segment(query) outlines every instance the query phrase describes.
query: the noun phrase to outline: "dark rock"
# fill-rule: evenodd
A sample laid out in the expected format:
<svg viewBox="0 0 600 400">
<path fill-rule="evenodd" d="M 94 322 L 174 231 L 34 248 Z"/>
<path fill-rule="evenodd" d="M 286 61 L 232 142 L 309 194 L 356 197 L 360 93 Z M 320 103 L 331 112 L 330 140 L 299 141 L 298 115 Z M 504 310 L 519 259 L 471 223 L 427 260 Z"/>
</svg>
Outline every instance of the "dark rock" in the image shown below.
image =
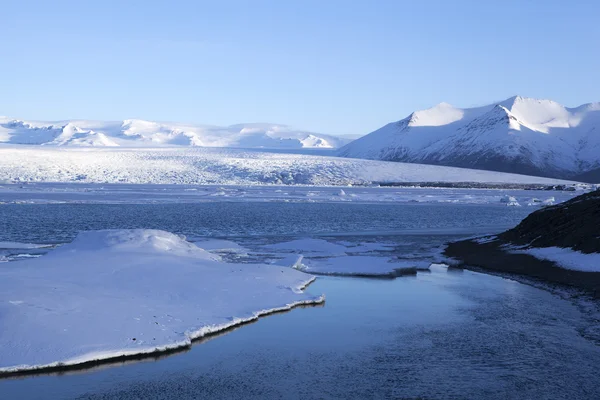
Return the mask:
<svg viewBox="0 0 600 400">
<path fill-rule="evenodd" d="M 582 195 L 560 204 L 544 208 L 534 212 L 527 217 L 516 227 L 498 236 L 501 241 L 515 245 L 535 247 L 556 247 L 569 248 L 586 253 L 600 253 L 600 191 L 596 190 Z"/>
<path fill-rule="evenodd" d="M 525 248 L 557 247 L 570 248 L 585 253 L 600 253 L 600 191 L 598 190 L 574 198 L 561 204 L 541 209 L 531 214 L 515 227 L 497 236 L 497 240 L 479 244 L 473 240 L 465 240 L 448 244 L 444 255 L 458 260 L 466 269 L 470 266 L 501 272 L 524 275 L 534 278 L 556 283 L 579 287 L 592 292 L 596 297 L 600 297 L 600 272 L 586 272 L 569 270 L 559 267 L 551 261 L 541 260 L 527 254 L 515 254 L 506 252 L 505 245 L 525 246 Z"/>
</svg>

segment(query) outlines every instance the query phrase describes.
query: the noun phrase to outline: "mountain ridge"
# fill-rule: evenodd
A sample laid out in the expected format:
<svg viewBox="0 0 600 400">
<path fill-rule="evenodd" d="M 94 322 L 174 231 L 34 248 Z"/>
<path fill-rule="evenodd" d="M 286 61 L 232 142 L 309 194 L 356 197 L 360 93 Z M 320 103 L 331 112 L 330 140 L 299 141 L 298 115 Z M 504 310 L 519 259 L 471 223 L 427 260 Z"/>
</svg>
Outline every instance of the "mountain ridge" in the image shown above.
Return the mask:
<svg viewBox="0 0 600 400">
<path fill-rule="evenodd" d="M 570 109 L 554 101 L 514 96 L 505 100 L 484 106 L 464 109 L 441 103 L 428 109 L 414 112 L 404 119 L 390 123 L 344 146 L 337 151 L 337 156 L 419 163 L 491 170 L 559 178 L 570 178 L 600 168 L 600 102 L 588 103 Z"/>
</svg>

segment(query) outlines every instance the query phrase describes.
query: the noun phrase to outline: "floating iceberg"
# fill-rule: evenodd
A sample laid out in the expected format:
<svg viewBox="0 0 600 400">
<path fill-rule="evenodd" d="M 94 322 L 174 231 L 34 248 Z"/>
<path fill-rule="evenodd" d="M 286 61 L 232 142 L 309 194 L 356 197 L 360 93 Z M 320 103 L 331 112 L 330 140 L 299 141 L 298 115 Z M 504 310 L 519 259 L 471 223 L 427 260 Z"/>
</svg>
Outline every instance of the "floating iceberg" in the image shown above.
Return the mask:
<svg viewBox="0 0 600 400">
<path fill-rule="evenodd" d="M 508 196 L 503 196 L 500 201 L 504 203 L 506 203 L 507 206 L 515 206 L 519 207 L 520 205 L 517 200 L 514 196 L 510 196 L 506 195 Z"/>
<path fill-rule="evenodd" d="M 321 303 L 325 297 L 309 295 L 301 290 L 316 278 L 295 269 L 263 264 L 231 264 L 174 234 L 155 230 L 106 230 L 81 233 L 72 243 L 63 246 L 40 258 L 2 264 L 0 271 L 0 373 L 73 365 L 120 357 L 138 355 L 190 346 L 192 340 L 245 322 L 275 311 L 287 310 L 297 305 Z"/>
</svg>

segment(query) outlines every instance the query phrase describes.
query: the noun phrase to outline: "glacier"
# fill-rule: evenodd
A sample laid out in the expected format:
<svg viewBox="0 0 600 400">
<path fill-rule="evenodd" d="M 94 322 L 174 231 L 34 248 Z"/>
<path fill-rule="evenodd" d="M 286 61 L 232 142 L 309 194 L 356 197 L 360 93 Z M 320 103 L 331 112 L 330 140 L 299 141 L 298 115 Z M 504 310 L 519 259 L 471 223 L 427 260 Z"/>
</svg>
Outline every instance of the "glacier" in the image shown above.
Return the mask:
<svg viewBox="0 0 600 400">
<path fill-rule="evenodd" d="M 47 182 L 156 184 L 225 185 L 294 185 L 341 186 L 393 182 L 449 182 L 567 185 L 574 182 L 530 176 L 460 168 L 379 161 L 301 154 L 293 154 L 252 149 L 201 148 L 127 148 L 113 147 L 95 148 L 42 146 L 0 145 L 0 183 Z M 347 200 L 349 196 L 345 190 L 343 196 L 339 190 L 335 196 L 341 200 Z"/>
</svg>

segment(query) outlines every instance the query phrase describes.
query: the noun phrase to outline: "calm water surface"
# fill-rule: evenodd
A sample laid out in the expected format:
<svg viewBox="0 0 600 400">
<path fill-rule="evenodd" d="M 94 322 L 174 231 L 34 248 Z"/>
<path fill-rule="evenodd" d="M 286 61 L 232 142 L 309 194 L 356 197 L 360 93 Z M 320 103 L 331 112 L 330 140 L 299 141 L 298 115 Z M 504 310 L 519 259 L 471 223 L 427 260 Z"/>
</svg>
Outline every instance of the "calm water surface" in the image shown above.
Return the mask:
<svg viewBox="0 0 600 400">
<path fill-rule="evenodd" d="M 595 399 L 600 390 L 597 372 L 600 365 L 600 345 L 586 333 L 599 325 L 590 309 L 546 291 L 495 276 L 435 268 L 431 272 L 390 280 L 327 277 L 318 279 L 308 290 L 314 293 L 325 293 L 328 299 L 323 307 L 309 307 L 271 316 L 194 346 L 191 350 L 154 361 L 134 362 L 75 373 L 0 380 L 1 399 L 115 399 L 260 398 L 474 398 L 520 398 Z M 369 238 L 368 231 L 400 239 L 405 229 L 408 233 L 423 232 L 442 241 L 454 231 L 458 236 L 518 222 L 527 212 L 489 206 L 385 205 L 229 204 L 214 204 L 155 206 L 82 206 L 64 205 L 0 207 L 0 219 L 9 227 L 1 232 L 0 241 L 68 241 L 78 229 L 149 227 L 165 229 L 192 236 L 212 235 L 257 237 L 261 235 L 307 235 L 358 232 Z"/>
</svg>

